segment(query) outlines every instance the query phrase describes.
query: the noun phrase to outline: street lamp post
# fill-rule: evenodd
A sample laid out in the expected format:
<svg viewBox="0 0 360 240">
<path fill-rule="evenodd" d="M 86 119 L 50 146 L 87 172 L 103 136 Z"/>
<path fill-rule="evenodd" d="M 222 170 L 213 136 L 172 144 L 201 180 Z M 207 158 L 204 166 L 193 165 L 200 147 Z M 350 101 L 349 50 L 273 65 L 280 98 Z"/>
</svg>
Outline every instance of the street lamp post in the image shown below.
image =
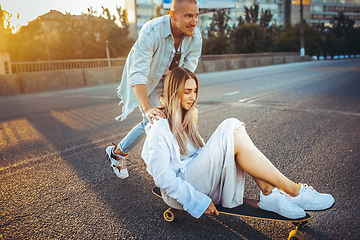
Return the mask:
<svg viewBox="0 0 360 240">
<path fill-rule="evenodd" d="M 48 40 L 47 27 L 45 26 L 45 22 L 43 21 L 41 22 L 42 24 L 45 36 L 45 40 L 47 52 L 47 57 L 49 62 L 51 60 L 50 53 L 49 45 Z"/>
<path fill-rule="evenodd" d="M 304 41 L 304 37 L 303 20 L 303 4 L 302 0 L 300 0 L 300 37 L 301 43 L 300 56 L 305 56 Z"/>
<path fill-rule="evenodd" d="M 106 42 L 106 51 L 108 63 L 108 67 L 111 67 L 111 63 L 109 51 L 108 44 L 108 40 L 106 40 L 105 44 Z"/>
</svg>

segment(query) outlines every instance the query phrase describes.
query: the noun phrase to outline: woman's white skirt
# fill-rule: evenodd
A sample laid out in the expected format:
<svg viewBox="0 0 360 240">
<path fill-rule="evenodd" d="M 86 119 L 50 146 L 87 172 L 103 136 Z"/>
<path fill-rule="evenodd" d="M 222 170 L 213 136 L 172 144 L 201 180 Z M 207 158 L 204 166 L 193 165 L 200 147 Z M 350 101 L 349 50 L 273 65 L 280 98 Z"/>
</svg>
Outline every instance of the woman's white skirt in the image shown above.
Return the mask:
<svg viewBox="0 0 360 240">
<path fill-rule="evenodd" d="M 223 121 L 214 132 L 209 140 L 194 159 L 185 169 L 185 174 L 179 174 L 180 177 L 191 184 L 194 188 L 210 197 L 215 204 L 221 204 L 225 207 L 232 208 L 242 204 L 243 202 L 244 187 L 245 183 L 245 173 L 237 164 L 234 157 L 234 130 L 240 126 L 245 124 L 234 118 L 230 118 Z M 162 192 L 163 197 L 165 202 L 172 207 L 179 209 L 182 209 L 181 205 L 176 201 L 170 198 Z"/>
</svg>

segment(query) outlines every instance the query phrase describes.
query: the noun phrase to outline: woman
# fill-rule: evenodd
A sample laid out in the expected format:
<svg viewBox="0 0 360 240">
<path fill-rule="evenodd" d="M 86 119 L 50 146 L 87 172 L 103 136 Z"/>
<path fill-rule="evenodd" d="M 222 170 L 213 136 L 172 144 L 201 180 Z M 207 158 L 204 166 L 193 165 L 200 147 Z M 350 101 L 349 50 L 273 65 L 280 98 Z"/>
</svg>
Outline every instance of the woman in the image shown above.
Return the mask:
<svg viewBox="0 0 360 240">
<path fill-rule="evenodd" d="M 143 146 L 142 156 L 146 163 L 148 172 L 153 176 L 155 183 L 161 190 L 164 201 L 172 207 L 185 210 L 198 219 L 203 214 L 219 214 L 215 205 L 221 203 L 224 207 L 233 208 L 243 203 L 243 198 L 245 177 L 244 171 L 254 178 L 260 189 L 260 200 L 258 204 L 259 208 L 277 213 L 283 216 L 294 219 L 303 217 L 306 215 L 304 210 L 321 210 L 331 207 L 335 200 L 330 194 L 321 194 L 305 184 L 296 184 L 287 178 L 274 167 L 271 163 L 255 146 L 246 132 L 245 124 L 236 119 L 227 119 L 220 124 L 206 144 L 200 136 L 197 127 L 198 111 L 196 105 L 199 85 L 196 75 L 184 68 L 175 68 L 167 77 L 165 81 L 163 99 L 165 119 L 161 118 L 152 124 L 148 124 L 146 128 L 147 137 Z"/>
</svg>

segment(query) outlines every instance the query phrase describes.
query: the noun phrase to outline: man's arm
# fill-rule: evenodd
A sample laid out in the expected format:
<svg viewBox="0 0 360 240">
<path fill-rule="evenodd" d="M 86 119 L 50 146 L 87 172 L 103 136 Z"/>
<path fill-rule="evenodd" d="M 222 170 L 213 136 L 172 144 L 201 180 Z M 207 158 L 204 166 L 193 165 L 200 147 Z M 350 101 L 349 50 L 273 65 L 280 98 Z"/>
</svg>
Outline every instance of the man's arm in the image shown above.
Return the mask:
<svg viewBox="0 0 360 240">
<path fill-rule="evenodd" d="M 190 71 L 195 72 L 196 69 L 198 64 L 199 59 L 201 55 L 202 45 L 202 38 L 200 34 L 197 37 L 196 41 L 194 41 L 191 45 L 191 49 L 189 53 L 185 56 L 184 63 L 183 67 L 188 68 Z"/>
<path fill-rule="evenodd" d="M 152 119 L 159 120 L 158 116 L 159 117 L 164 118 L 166 117 L 162 110 L 160 110 L 164 107 L 152 107 L 150 100 L 147 94 L 147 89 L 146 85 L 142 84 L 137 84 L 139 85 L 134 85 L 133 88 L 135 94 L 147 118 L 151 124 L 153 123 Z"/>
</svg>

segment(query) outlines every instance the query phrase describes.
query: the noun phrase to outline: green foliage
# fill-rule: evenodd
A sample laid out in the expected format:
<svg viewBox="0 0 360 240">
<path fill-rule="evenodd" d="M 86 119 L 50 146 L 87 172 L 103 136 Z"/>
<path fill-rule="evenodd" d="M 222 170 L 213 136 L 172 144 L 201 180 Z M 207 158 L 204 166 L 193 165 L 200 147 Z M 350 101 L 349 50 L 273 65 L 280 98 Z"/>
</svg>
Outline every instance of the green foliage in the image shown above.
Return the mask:
<svg viewBox="0 0 360 240">
<path fill-rule="evenodd" d="M 336 35 L 332 34 L 328 34 L 325 39 L 323 46 L 323 49 L 326 55 L 331 56 L 332 58 L 340 53 L 344 47 L 344 43 L 342 39 L 338 38 Z"/>
<path fill-rule="evenodd" d="M 84 13 L 80 16 L 69 15 L 68 13 L 57 18 L 53 18 L 51 22 L 37 19 L 31 22 L 26 26 L 21 27 L 18 33 L 14 34 L 10 33 L 6 34 L 8 50 L 12 61 L 23 61 L 54 60 L 83 59 L 106 58 L 106 42 L 107 40 L 110 52 L 110 57 L 119 57 L 126 56 L 134 41 L 127 38 L 129 32 L 126 22 L 126 11 L 118 7 L 117 10 L 118 18 L 111 14 L 108 8 L 102 7 L 102 13 L 99 17 L 96 12 L 90 6 L 87 13 Z M 114 22 L 118 19 L 121 25 L 120 27 Z"/>
<path fill-rule="evenodd" d="M 300 52 L 300 25 L 298 24 L 293 27 L 289 27 L 285 32 L 279 34 L 279 37 L 275 40 L 274 45 L 274 52 Z M 313 55 L 318 56 L 323 54 L 322 46 L 323 40 L 320 33 L 310 26 L 304 22 L 304 31 L 305 53 L 308 55 Z"/>
<path fill-rule="evenodd" d="M 10 57 L 12 61 L 31 61 L 46 60 L 47 58 L 46 43 L 44 38 L 40 38 L 39 36 L 43 35 L 43 27 L 40 22 L 31 21 L 26 27 L 21 27 L 17 34 L 12 34 L 11 32 L 7 32 L 5 36 L 6 37 L 7 49 L 9 53 Z"/>
<path fill-rule="evenodd" d="M 229 37 L 223 34 L 216 36 L 215 35 L 210 33 L 208 37 L 203 43 L 202 54 L 206 55 L 213 54 L 225 54 L 229 53 Z"/>
<path fill-rule="evenodd" d="M 266 30 L 267 29 L 263 27 L 256 24 L 246 24 L 234 29 L 231 35 L 230 40 L 231 53 L 254 53 L 269 52 L 271 45 L 271 35 L 267 34 Z"/>
<path fill-rule="evenodd" d="M 251 5 L 250 8 L 244 6 L 245 12 L 245 17 L 246 23 L 252 24 L 253 23 L 257 23 L 258 21 L 259 9 L 259 5 L 256 3 L 254 3 L 252 7 Z"/>
<path fill-rule="evenodd" d="M 259 14 L 259 7 L 256 3 L 249 7 L 245 7 L 245 19 L 240 16 L 237 27 L 230 28 L 227 24 L 229 12 L 224 11 L 215 13 L 213 17 L 213 21 L 210 26 L 210 33 L 203 43 L 203 54 L 247 53 L 274 52 L 300 52 L 300 26 L 298 25 L 285 29 L 281 27 L 273 26 L 268 27 L 272 19 L 272 13 L 268 10 L 261 10 L 260 19 L 258 18 Z M 331 21 L 332 25 L 329 30 L 329 33 L 319 31 L 304 23 L 304 31 L 305 53 L 311 56 L 322 56 L 327 55 L 332 56 L 344 54 L 360 54 L 360 28 L 354 28 L 354 21 L 341 12 Z M 319 30 L 325 30 L 324 26 L 319 26 Z"/>
<path fill-rule="evenodd" d="M 270 22 L 271 22 L 273 16 L 270 10 L 265 10 L 264 12 L 262 8 L 261 13 L 260 22 L 260 26 L 264 27 L 268 27 Z"/>
<path fill-rule="evenodd" d="M 206 55 L 209 54 L 224 54 L 228 53 L 229 49 L 229 38 L 228 36 L 232 28 L 227 24 L 230 18 L 229 14 L 229 10 L 218 10 L 213 13 L 212 20 L 209 30 L 207 32 L 207 36 L 203 43 L 202 54 Z"/>
<path fill-rule="evenodd" d="M 210 25 L 210 32 L 216 32 L 220 35 L 227 34 L 228 31 L 232 29 L 231 28 L 228 24 L 229 19 L 230 21 L 230 15 L 229 17 L 230 11 L 228 10 L 218 10 L 216 11 L 215 11 L 212 17 L 212 21 Z"/>
<path fill-rule="evenodd" d="M 324 34 L 325 38 L 323 48 L 324 53 L 332 57 L 336 55 L 347 54 L 360 54 L 360 48 L 359 44 L 360 40 L 360 28 L 354 28 L 354 21 L 345 15 L 341 12 L 339 12 L 338 16 L 334 16 L 333 20 L 331 22 L 332 25 L 330 29 L 330 33 Z"/>
<path fill-rule="evenodd" d="M 332 34 L 334 34 L 338 37 L 340 38 L 344 36 L 346 33 L 352 29 L 353 29 L 354 25 L 355 22 L 344 14 L 345 13 L 339 12 L 338 16 L 334 16 L 333 20 L 331 21 L 332 27 Z"/>
<path fill-rule="evenodd" d="M 267 52 L 271 50 L 272 36 L 273 28 L 267 29 L 272 19 L 271 11 L 267 10 L 261 10 L 261 16 L 259 20 L 259 5 L 255 3 L 250 7 L 245 7 L 245 20 L 241 15 L 239 18 L 238 26 L 231 28 L 228 24 L 229 16 L 230 12 L 225 10 L 221 10 L 214 12 L 208 33 L 203 44 L 203 54 L 214 54 L 237 53 L 250 53 Z"/>
<path fill-rule="evenodd" d="M 357 29 L 352 28 L 345 33 L 345 44 L 346 48 L 344 52 L 347 54 L 360 54 L 360 28 L 355 28 Z"/>
</svg>

